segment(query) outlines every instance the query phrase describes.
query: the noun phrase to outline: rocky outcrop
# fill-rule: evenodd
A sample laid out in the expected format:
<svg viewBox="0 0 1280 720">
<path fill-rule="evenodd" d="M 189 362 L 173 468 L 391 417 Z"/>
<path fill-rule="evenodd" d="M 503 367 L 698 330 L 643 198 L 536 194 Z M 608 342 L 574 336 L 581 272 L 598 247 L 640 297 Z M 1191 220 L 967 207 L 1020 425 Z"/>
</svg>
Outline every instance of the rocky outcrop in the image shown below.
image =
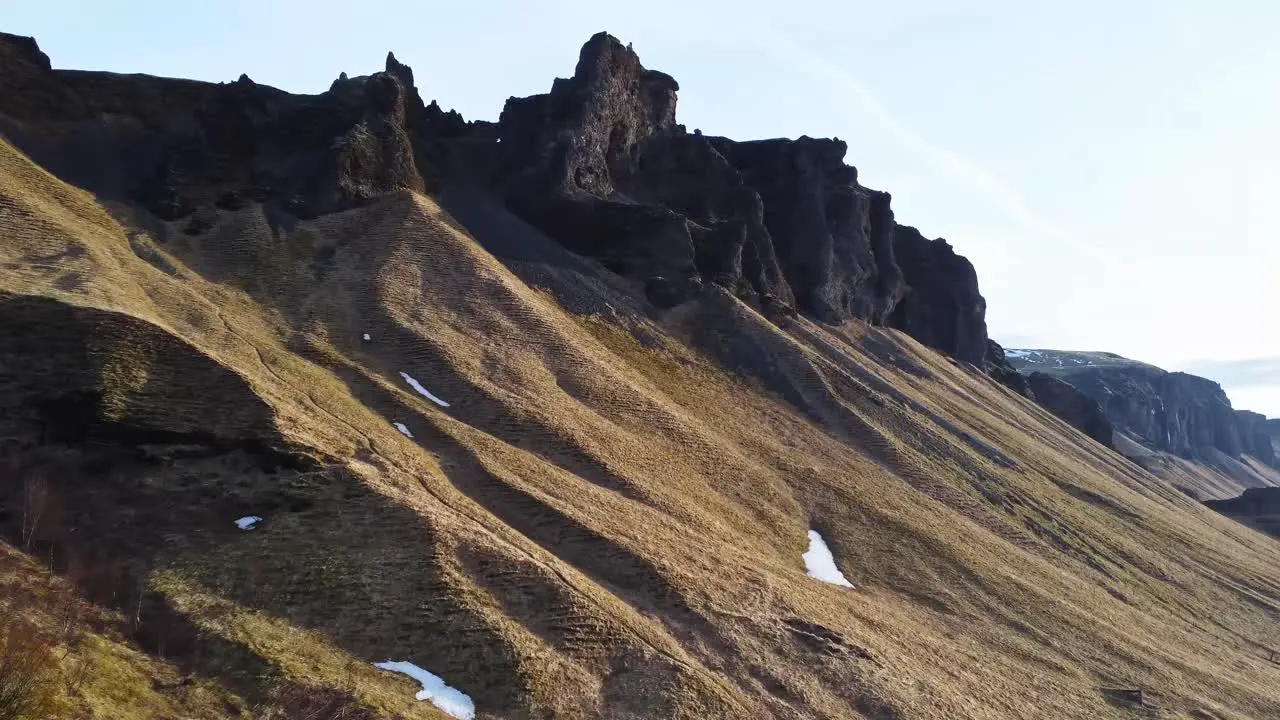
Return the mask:
<svg viewBox="0 0 1280 720">
<path fill-rule="evenodd" d="M 401 189 L 425 190 L 427 184 L 417 156 L 439 133 L 457 129 L 462 120 L 423 105 L 413 85 L 412 72 L 389 55 L 385 71 L 357 78 L 339 77 L 328 92 L 315 96 L 294 95 L 258 84 L 243 74 L 237 82 L 217 84 L 134 75 L 54 70 L 29 38 L 2 36 L 0 50 L 6 63 L 0 102 L 0 129 L 24 152 L 65 179 L 107 197 L 137 201 L 163 219 L 178 219 L 212 207 L 235 208 L 247 202 L 273 202 L 299 217 L 308 217 L 352 207 L 378 194 Z"/>
<path fill-rule="evenodd" d="M 603 32 L 584 45 L 574 77 L 556 81 L 549 94 L 509 100 L 500 122 L 508 203 L 516 212 L 564 244 L 648 285 L 653 300 L 669 305 L 691 296 L 702 282 L 716 282 L 746 300 L 770 299 L 831 323 L 855 318 L 884 325 L 906 289 L 894 255 L 897 229 L 888 194 L 860 186 L 856 169 L 843 162 L 847 147 L 842 141 L 805 138 L 740 142 L 688 132 L 675 119 L 677 84 L 667 75 L 644 69 L 634 52 Z M 923 322 L 912 327 L 928 338 Z"/>
<path fill-rule="evenodd" d="M 190 232 L 200 232 L 215 211 L 259 202 L 300 218 L 344 210 L 395 190 L 437 191 L 448 183 L 457 159 L 488 143 L 484 192 L 498 193 L 509 209 L 559 243 L 634 281 L 654 305 L 666 308 L 698 295 L 705 283 L 715 283 L 761 309 L 785 314 L 800 312 L 830 324 L 856 319 L 903 330 L 922 342 L 993 374 L 1025 394 L 1000 353 L 991 354 L 975 270 L 943 240 L 926 240 L 916 229 L 896 224 L 890 194 L 861 186 L 840 139 L 776 139 L 742 142 L 690 132 L 676 121 L 678 83 L 666 74 L 645 68 L 634 51 L 602 32 L 583 45 L 573 77 L 555 80 L 549 93 L 508 100 L 497 125 L 472 123 L 423 100 L 411 69 L 388 53 L 383 71 L 361 77 L 340 76 L 324 94 L 303 97 L 258 84 L 248 77 L 220 84 L 133 75 L 55 70 L 32 39 L 0 34 L 0 132 L 39 164 L 100 196 L 140 204 L 164 220 L 189 219 Z"/>
<path fill-rule="evenodd" d="M 908 287 L 904 297 L 895 307 L 888 321 L 891 326 L 905 331 L 922 342 L 975 365 L 982 365 L 988 350 L 985 316 L 986 304 L 979 292 L 976 271 L 967 259 L 957 255 L 945 239 L 927 240 L 913 227 L 897 226 L 894 233 L 894 253 Z"/>
<path fill-rule="evenodd" d="M 1008 358 L 1003 347 L 995 341 L 988 339 L 982 367 L 984 372 L 1003 385 L 1023 396 L 1032 397 L 1029 383 L 1026 377 L 1015 368 Z"/>
<path fill-rule="evenodd" d="M 498 123 L 503 150 L 502 178 L 509 207 L 571 250 L 597 259 L 616 272 L 645 283 L 651 301 L 668 306 L 693 296 L 705 278 L 719 283 L 744 296 L 770 296 L 791 305 L 795 298 L 778 265 L 759 195 L 744 184 L 742 176 L 707 138 L 687 132 L 675 122 L 677 82 L 668 75 L 643 68 L 636 54 L 609 35 L 600 32 L 583 46 L 573 78 L 556 80 L 549 94 L 509 99 Z"/>
<path fill-rule="evenodd" d="M 748 301 L 773 301 L 833 324 L 852 318 L 902 329 L 924 343 L 1005 378 L 1020 393 L 1026 388 L 1001 356 L 988 354 L 984 302 L 973 267 L 943 240 L 927 241 L 916 229 L 896 224 L 889 194 L 861 186 L 855 168 L 845 164 L 846 144 L 838 139 L 777 139 L 743 142 L 689 132 L 675 120 L 677 83 L 667 75 L 644 68 L 634 52 L 603 32 L 584 45 L 573 78 L 556 80 L 549 94 L 508 100 L 499 124 L 504 159 L 500 176 L 510 208 L 560 242 L 645 285 L 654 303 L 670 306 L 695 295 L 703 282 L 716 282 Z"/>
<path fill-rule="evenodd" d="M 902 274 L 894 260 L 894 217 L 889 194 L 864 188 L 858 182 L 856 169 L 843 163 L 848 146 L 838 139 L 821 140 L 804 137 L 797 140 L 769 140 L 737 143 L 717 138 L 716 145 L 741 173 L 745 182 L 759 194 L 764 206 L 764 222 L 774 244 L 784 274 L 794 294 L 798 308 L 830 323 L 849 318 L 858 318 L 881 325 L 903 294 Z"/>
<path fill-rule="evenodd" d="M 1244 410 L 1236 410 L 1235 414 L 1243 453 L 1250 455 L 1269 465 L 1277 466 L 1277 457 L 1273 444 L 1273 439 L 1269 426 L 1269 420 L 1262 414 Z"/>
<path fill-rule="evenodd" d="M 1034 399 L 1056 416 L 1109 448 L 1113 447 L 1114 428 L 1097 401 L 1062 380 L 1042 372 L 1033 372 L 1028 377 L 1029 386 Z"/>
<path fill-rule="evenodd" d="M 1235 410 L 1219 384 L 1205 378 L 1180 372 L 1168 372 L 1156 367 L 1104 354 L 1075 354 L 1050 351 L 1022 351 L 1017 363 L 1024 372 L 1044 371 L 1069 384 L 1097 402 L 1114 427 L 1153 449 L 1168 452 L 1189 459 L 1207 459 L 1216 452 L 1236 459 L 1246 454 L 1272 466 L 1278 465 L 1268 420 L 1257 413 Z M 1029 363 L 1028 356 L 1036 357 L 1036 362 Z"/>
</svg>

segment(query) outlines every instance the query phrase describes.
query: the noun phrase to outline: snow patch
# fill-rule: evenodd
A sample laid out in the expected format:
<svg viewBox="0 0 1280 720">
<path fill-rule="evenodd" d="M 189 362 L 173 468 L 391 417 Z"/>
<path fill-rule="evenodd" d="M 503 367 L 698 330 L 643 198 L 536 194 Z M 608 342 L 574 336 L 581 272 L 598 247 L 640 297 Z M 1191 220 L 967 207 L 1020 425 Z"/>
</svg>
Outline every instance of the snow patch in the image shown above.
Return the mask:
<svg viewBox="0 0 1280 720">
<path fill-rule="evenodd" d="M 372 340 L 370 333 L 365 333 L 362 335 L 362 339 L 367 342 Z"/>
<path fill-rule="evenodd" d="M 441 407 L 449 408 L 449 403 L 436 396 L 429 391 L 415 379 L 405 372 L 401 371 L 400 374 L 404 380 L 420 394 Z"/>
<path fill-rule="evenodd" d="M 459 720 L 473 720 L 475 716 L 474 704 L 469 696 L 454 688 L 447 685 L 442 678 L 409 662 L 401 661 L 387 661 L 373 664 L 378 668 L 407 675 L 421 683 L 422 689 L 416 695 L 417 701 L 428 700 L 443 712 Z"/>
<path fill-rule="evenodd" d="M 398 422 L 393 422 L 393 424 L 397 430 L 407 437 L 412 439 L 413 435 L 407 427 L 407 426 L 402 423 Z"/>
<path fill-rule="evenodd" d="M 236 520 L 235 523 L 240 530 L 247 531 L 255 529 L 258 523 L 262 521 L 262 518 L 258 516 L 246 516 Z"/>
<path fill-rule="evenodd" d="M 1004 350 L 1007 357 L 1018 358 L 1025 358 L 1033 354 L 1034 351 L 1013 349 Z"/>
<path fill-rule="evenodd" d="M 828 583 L 851 588 L 857 587 L 846 579 L 835 563 L 832 553 L 819 533 L 811 529 L 808 533 L 809 543 L 809 550 L 802 555 L 807 571 L 807 575 Z"/>
</svg>

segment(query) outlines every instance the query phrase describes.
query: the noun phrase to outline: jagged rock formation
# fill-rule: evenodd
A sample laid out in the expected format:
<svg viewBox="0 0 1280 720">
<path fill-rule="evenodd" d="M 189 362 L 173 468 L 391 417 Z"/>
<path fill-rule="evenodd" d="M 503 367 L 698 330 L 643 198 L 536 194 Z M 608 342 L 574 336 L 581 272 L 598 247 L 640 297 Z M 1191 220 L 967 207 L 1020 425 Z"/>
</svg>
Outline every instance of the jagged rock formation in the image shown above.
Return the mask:
<svg viewBox="0 0 1280 720">
<path fill-rule="evenodd" d="M 433 190 L 448 182 L 441 169 L 456 140 L 481 138 L 500 144 L 493 181 L 510 209 L 563 245 L 638 283 L 653 304 L 666 308 L 695 296 L 704 282 L 714 282 L 760 307 L 805 313 L 831 324 L 854 318 L 903 330 L 924 343 L 1011 380 L 1010 368 L 988 350 L 984 306 L 973 267 L 943 240 L 927 241 L 916 229 L 896 224 L 889 194 L 860 186 L 855 168 L 844 163 L 847 145 L 838 139 L 736 141 L 689 132 L 676 122 L 676 80 L 642 66 L 635 52 L 602 32 L 584 44 L 573 78 L 555 80 L 550 93 L 509 100 L 495 129 L 423 102 L 411 69 L 389 53 L 383 73 L 338 79 L 320 96 L 297 96 L 255 83 L 246 76 L 226 84 L 54 69 L 32 40 L 5 35 L 0 41 L 7 69 L 0 101 L 0 129 L 37 162 L 99 195 L 140 203 L 164 220 L 189 218 L 191 232 L 201 231 L 215 210 L 265 202 L 293 217 L 307 218 L 352 207 L 398 189 Z"/>
<path fill-rule="evenodd" d="M 212 208 L 234 209 L 248 202 L 274 202 L 296 217 L 310 217 L 349 208 L 380 194 L 399 189 L 425 190 L 430 176 L 423 164 L 435 138 L 458 132 L 464 125 L 456 114 L 445 114 L 434 104 L 425 107 L 414 86 L 412 72 L 389 55 L 384 73 L 336 80 L 328 92 L 315 96 L 295 95 L 257 84 L 243 74 L 237 82 L 217 84 L 145 76 L 54 70 L 32 40 L 7 35 L 0 40 L 7 71 L 0 99 L 0 129 L 37 162 L 102 195 L 140 202 L 163 220 L 190 217 L 198 224 Z"/>
<path fill-rule="evenodd" d="M 1248 455 L 1275 467 L 1277 461 L 1265 417 L 1256 413 L 1235 410 L 1219 384 L 1205 378 L 1180 372 L 1170 372 L 1109 353 L 1078 353 L 1042 350 L 1020 350 L 1009 352 L 1013 364 L 1024 372 L 1040 371 L 1057 377 L 1096 401 L 1114 426 L 1150 448 L 1190 459 L 1205 459 L 1216 451 L 1232 458 Z"/>
<path fill-rule="evenodd" d="M 1066 382 L 1042 372 L 1033 372 L 1028 377 L 1029 386 L 1035 400 L 1066 422 L 1108 447 L 1113 447 L 1113 426 L 1096 401 Z"/>
<path fill-rule="evenodd" d="M 774 300 L 831 323 L 853 318 L 902 329 L 920 341 L 970 363 L 1013 376 L 997 355 L 988 356 L 985 309 L 973 267 L 943 240 L 927 241 L 916 229 L 896 224 L 889 194 L 860 186 L 856 169 L 844 163 L 847 145 L 838 139 L 780 139 L 742 142 L 690 133 L 675 120 L 677 82 L 665 74 L 645 69 L 634 52 L 603 32 L 584 45 L 573 78 L 556 80 L 549 94 L 509 99 L 498 126 L 503 145 L 506 198 L 513 210 L 567 246 L 645 284 L 651 301 L 668 306 L 689 298 L 705 280 L 718 283 L 746 300 Z"/>
<path fill-rule="evenodd" d="M 889 325 L 903 330 L 925 343 L 973 364 L 981 366 L 988 350 L 985 319 L 986 303 L 979 293 L 976 271 L 967 259 L 956 254 L 944 239 L 927 240 L 914 227 L 896 226 L 894 236 L 895 255 L 909 286 L 906 296 L 896 305 Z"/>
</svg>

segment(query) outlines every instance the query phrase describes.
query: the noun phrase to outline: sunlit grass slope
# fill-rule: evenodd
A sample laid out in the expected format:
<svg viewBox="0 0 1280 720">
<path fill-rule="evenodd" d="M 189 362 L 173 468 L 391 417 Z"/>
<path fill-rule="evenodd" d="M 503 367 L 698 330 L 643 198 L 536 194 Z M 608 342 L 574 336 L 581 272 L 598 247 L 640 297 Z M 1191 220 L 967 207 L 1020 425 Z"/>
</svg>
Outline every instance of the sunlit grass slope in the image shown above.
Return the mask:
<svg viewBox="0 0 1280 720">
<path fill-rule="evenodd" d="M 350 689 L 370 712 L 431 714 L 407 680 L 369 669 L 386 658 L 416 662 L 473 697 L 480 717 L 1263 718 L 1280 716 L 1280 668 L 1265 658 L 1280 642 L 1280 544 L 1212 512 L 1023 399 L 894 331 L 766 317 L 719 290 L 662 315 L 648 315 L 599 269 L 496 257 L 431 198 L 405 192 L 314 221 L 281 223 L 264 207 L 225 212 L 197 232 L 98 201 L 58 181 L 0 142 L 0 300 L 44 298 L 91 327 L 127 327 L 131 337 L 162 337 L 182 352 L 127 354 L 128 343 L 99 343 L 92 380 L 144 420 L 195 376 L 226 389 L 209 395 L 204 416 L 221 437 L 262 437 L 311 463 L 238 484 L 211 470 L 182 488 L 151 481 L 146 497 L 186 513 L 148 551 L 149 583 L 177 614 L 283 679 Z M 808 578 L 801 560 L 810 528 L 822 533 L 853 590 Z M 260 530 L 242 534 L 230 526 L 228 496 L 245 509 L 268 507 Z M 1142 687 L 1147 706 L 1134 708 L 1101 692 L 1110 687 Z M 263 405 L 265 415 L 231 414 L 223 399 L 241 395 Z M 184 373 L 166 371 L 166 361 L 189 354 Z M 404 372 L 448 407 L 416 391 Z M 200 423 L 195 410 L 174 422 Z"/>
</svg>

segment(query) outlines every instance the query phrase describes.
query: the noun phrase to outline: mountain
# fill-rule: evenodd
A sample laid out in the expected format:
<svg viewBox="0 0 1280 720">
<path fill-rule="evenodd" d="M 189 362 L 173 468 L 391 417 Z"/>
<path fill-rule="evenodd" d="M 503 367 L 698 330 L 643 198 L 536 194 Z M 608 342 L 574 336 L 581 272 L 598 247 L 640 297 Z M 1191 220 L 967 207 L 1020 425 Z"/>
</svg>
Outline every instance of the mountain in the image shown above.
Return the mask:
<svg viewBox="0 0 1280 720">
<path fill-rule="evenodd" d="M 1098 404 L 1104 415 L 1122 435 L 1116 446 L 1159 474 L 1172 465 L 1166 454 L 1205 465 L 1227 478 L 1226 483 L 1192 483 L 1189 488 L 1207 497 L 1226 497 L 1237 494 L 1246 487 L 1280 484 L 1280 457 L 1276 453 L 1268 419 L 1257 413 L 1234 409 L 1220 385 L 1208 379 L 1180 372 L 1171 372 L 1110 353 L 1020 349 L 1005 350 L 1009 362 L 1021 372 L 1047 375 L 1061 379 Z"/>
<path fill-rule="evenodd" d="M 327 93 L 303 97 L 241 79 L 225 84 L 57 69 L 31 39 L 0 35 L 0 393 L 0 517 L 3 619 L 52 648 L 67 716 L 170 717 L 786 718 L 1269 717 L 1280 704 L 1280 683 L 1265 650 L 1280 645 L 1280 544 L 1205 507 L 1042 408 L 987 334 L 975 268 L 948 245 L 896 222 L 888 194 L 861 186 L 839 140 L 736 141 L 688 132 L 675 121 L 676 80 L 643 67 L 632 49 L 602 33 L 583 46 L 575 72 L 542 95 L 510 99 L 497 122 L 469 121 L 422 99 L 414 73 L 389 54 L 381 72 L 337 79 Z"/>
</svg>

